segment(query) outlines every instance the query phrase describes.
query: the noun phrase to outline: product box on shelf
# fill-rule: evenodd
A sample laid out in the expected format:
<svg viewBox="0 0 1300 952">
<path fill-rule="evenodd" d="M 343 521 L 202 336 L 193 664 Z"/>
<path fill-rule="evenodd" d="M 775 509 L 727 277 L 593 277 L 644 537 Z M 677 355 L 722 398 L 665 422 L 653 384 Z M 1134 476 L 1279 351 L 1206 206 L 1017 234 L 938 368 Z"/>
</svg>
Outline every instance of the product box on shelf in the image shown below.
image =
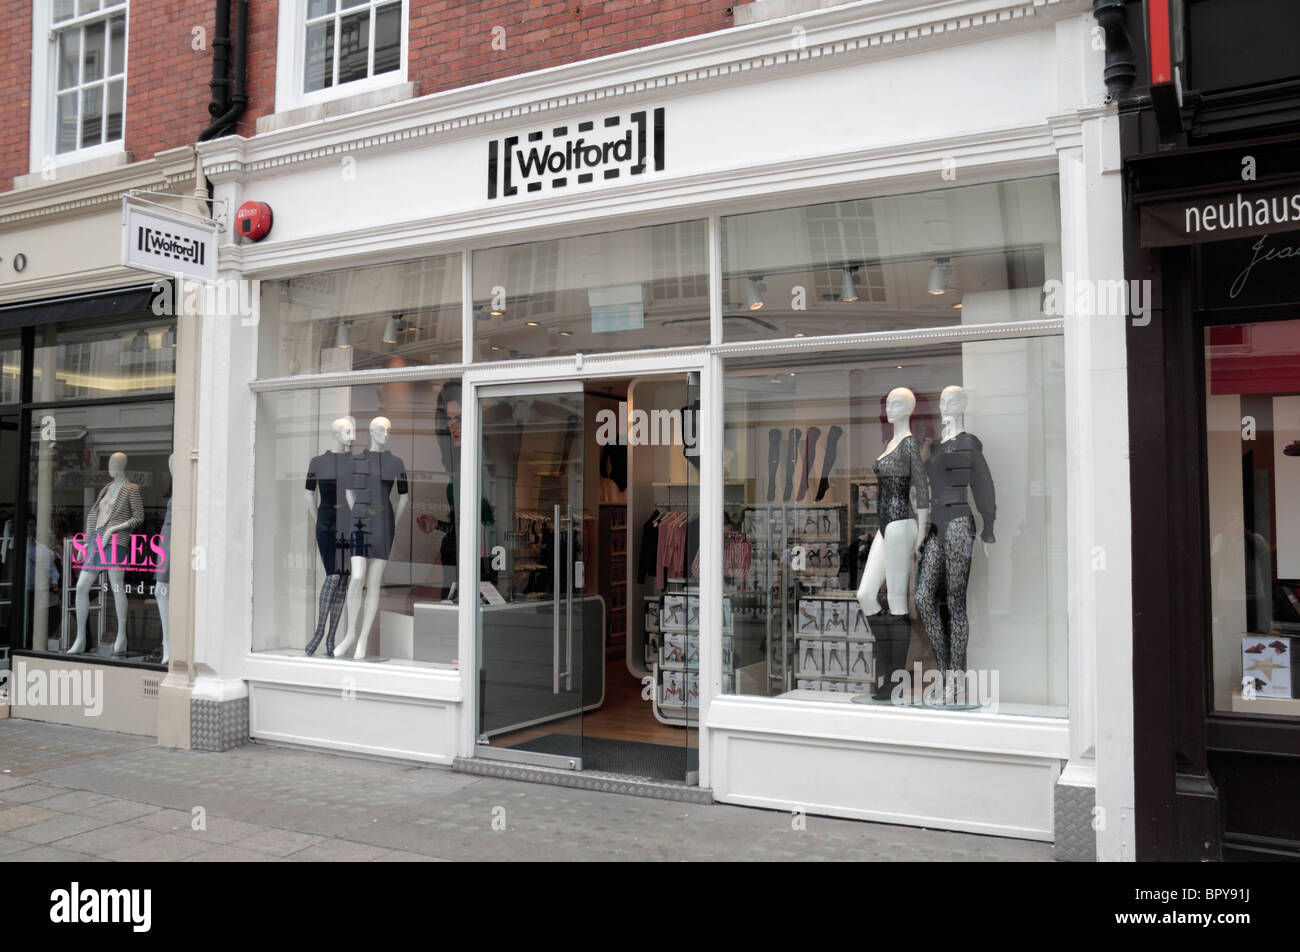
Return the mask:
<svg viewBox="0 0 1300 952">
<path fill-rule="evenodd" d="M 647 631 L 656 631 L 660 629 L 660 602 L 656 599 L 646 600 L 645 607 L 645 627 Z"/>
<path fill-rule="evenodd" d="M 808 639 L 800 638 L 797 643 L 797 655 L 796 674 L 802 676 L 808 676 L 824 674 L 822 642 L 816 639 Z"/>
<path fill-rule="evenodd" d="M 644 661 L 647 666 L 659 662 L 661 649 L 660 642 L 660 633 L 652 631 L 647 633 L 647 638 L 644 649 Z"/>
<path fill-rule="evenodd" d="M 700 624 L 700 611 L 699 596 L 695 594 L 691 594 L 687 596 L 687 619 L 686 626 L 687 630 L 694 631 L 699 630 Z"/>
<path fill-rule="evenodd" d="M 685 684 L 686 704 L 688 708 L 698 708 L 699 704 L 699 673 L 687 672 L 685 676 Z"/>
<path fill-rule="evenodd" d="M 847 610 L 851 618 L 849 634 L 854 637 L 873 638 L 868 618 L 856 600 L 847 604 Z"/>
<path fill-rule="evenodd" d="M 822 602 L 817 599 L 800 598 L 797 605 L 796 630 L 798 634 L 811 634 L 816 635 L 822 633 Z"/>
<path fill-rule="evenodd" d="M 1292 669 L 1292 656 L 1296 639 L 1291 637 L 1270 634 L 1242 636 L 1243 693 L 1249 696 L 1251 689 L 1258 697 L 1290 698 L 1294 696 L 1293 690 L 1295 686 Z"/>
<path fill-rule="evenodd" d="M 847 675 L 847 642 L 827 640 L 823 642 L 823 673 L 828 676 L 843 677 Z"/>
<path fill-rule="evenodd" d="M 873 659 L 873 642 L 851 641 L 847 643 L 847 676 L 860 678 L 866 681 L 872 680 L 874 676 Z"/>
<path fill-rule="evenodd" d="M 822 610 L 822 634 L 831 635 L 847 636 L 850 621 L 849 612 L 851 607 L 856 607 L 855 604 L 838 600 L 824 600 Z"/>
<path fill-rule="evenodd" d="M 723 600 L 722 611 L 723 616 L 722 625 L 722 630 L 724 634 L 729 634 L 733 632 L 734 628 L 734 617 L 733 608 L 730 596 L 724 596 Z"/>
<path fill-rule="evenodd" d="M 662 596 L 662 609 L 660 613 L 660 628 L 664 631 L 682 631 L 686 630 L 687 614 L 687 596 L 683 594 L 667 594 Z"/>
<path fill-rule="evenodd" d="M 684 666 L 687 662 L 687 637 L 686 633 L 666 632 L 662 636 L 662 653 L 661 664 L 666 667 L 671 666 Z"/>
<path fill-rule="evenodd" d="M 730 670 L 733 665 L 733 655 L 734 637 L 731 635 L 724 635 L 722 639 L 722 667 L 724 671 Z"/>
<path fill-rule="evenodd" d="M 685 686 L 683 672 L 670 670 L 662 672 L 661 705 L 681 707 L 685 705 Z"/>
</svg>

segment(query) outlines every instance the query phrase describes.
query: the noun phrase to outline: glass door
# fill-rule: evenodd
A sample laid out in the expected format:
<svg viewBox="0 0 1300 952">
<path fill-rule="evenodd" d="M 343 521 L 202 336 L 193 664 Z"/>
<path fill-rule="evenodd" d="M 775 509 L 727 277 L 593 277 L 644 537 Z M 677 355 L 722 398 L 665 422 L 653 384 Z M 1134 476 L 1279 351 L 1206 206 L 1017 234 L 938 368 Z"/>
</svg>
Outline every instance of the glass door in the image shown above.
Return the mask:
<svg viewBox="0 0 1300 952">
<path fill-rule="evenodd" d="M 478 757 L 582 770 L 582 711 L 600 705 L 603 689 L 604 617 L 599 599 L 586 597 L 586 569 L 584 559 L 584 394 L 582 381 L 479 390 L 482 556 L 481 593 L 478 603 Z"/>
</svg>

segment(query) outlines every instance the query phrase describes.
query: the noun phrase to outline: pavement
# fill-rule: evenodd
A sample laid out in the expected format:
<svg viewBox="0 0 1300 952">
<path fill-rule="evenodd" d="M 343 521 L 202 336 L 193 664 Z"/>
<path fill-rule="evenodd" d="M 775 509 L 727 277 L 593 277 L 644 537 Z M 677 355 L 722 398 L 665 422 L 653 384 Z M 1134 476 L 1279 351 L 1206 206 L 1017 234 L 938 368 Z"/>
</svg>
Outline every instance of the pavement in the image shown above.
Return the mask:
<svg viewBox="0 0 1300 952">
<path fill-rule="evenodd" d="M 788 813 L 719 804 L 699 805 L 461 774 L 445 768 L 394 763 L 254 743 L 222 754 L 160 748 L 149 738 L 9 718 L 0 722 L 0 862 L 23 861 L 573 861 L 1052 861 L 1051 844 L 811 816 L 799 830 Z"/>
</svg>

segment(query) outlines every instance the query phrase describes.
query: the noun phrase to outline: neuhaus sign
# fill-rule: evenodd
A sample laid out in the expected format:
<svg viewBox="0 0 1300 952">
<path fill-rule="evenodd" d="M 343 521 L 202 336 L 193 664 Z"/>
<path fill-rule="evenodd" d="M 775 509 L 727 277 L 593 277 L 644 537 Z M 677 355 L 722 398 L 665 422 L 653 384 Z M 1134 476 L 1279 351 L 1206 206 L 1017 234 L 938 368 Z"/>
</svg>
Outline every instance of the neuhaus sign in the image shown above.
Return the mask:
<svg viewBox="0 0 1300 952">
<path fill-rule="evenodd" d="M 569 124 L 553 125 L 526 133 L 489 141 L 487 160 L 487 198 L 492 200 L 523 194 L 533 194 L 642 175 L 648 171 L 662 171 L 665 167 L 665 109 L 661 107 L 651 110 L 635 110 Z"/>
<path fill-rule="evenodd" d="M 1266 190 L 1244 190 L 1150 204 L 1141 208 L 1141 240 L 1144 247 L 1155 247 L 1203 243 L 1300 230 L 1300 184 L 1288 187 Z"/>
</svg>

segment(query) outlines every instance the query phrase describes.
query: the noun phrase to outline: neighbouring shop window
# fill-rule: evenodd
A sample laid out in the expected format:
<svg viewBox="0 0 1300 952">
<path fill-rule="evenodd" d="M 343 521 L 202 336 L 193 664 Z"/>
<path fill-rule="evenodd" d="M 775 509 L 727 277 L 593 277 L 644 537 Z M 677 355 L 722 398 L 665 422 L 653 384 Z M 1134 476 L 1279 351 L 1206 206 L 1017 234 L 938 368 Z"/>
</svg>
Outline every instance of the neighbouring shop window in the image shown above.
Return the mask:
<svg viewBox="0 0 1300 952">
<path fill-rule="evenodd" d="M 21 339 L 16 335 L 11 336 L 0 336 L 0 404 L 17 403 L 21 398 L 21 382 L 22 354 Z"/>
<path fill-rule="evenodd" d="M 1210 587 L 1215 710 L 1242 713 L 1300 715 L 1300 694 L 1293 669 L 1295 653 L 1300 649 L 1300 319 L 1216 326 L 1205 330 L 1206 453 L 1210 550 Z"/>
<path fill-rule="evenodd" d="M 1056 336 L 986 341 L 893 352 L 821 353 L 801 359 L 729 360 L 725 375 L 723 688 L 725 693 L 1052 716 L 1067 715 L 1066 487 L 1063 340 Z"/>
<path fill-rule="evenodd" d="M 254 545 L 260 567 L 254 582 L 254 651 L 304 656 L 441 665 L 457 662 L 457 539 L 462 406 L 461 383 L 455 379 L 265 393 L 259 397 Z"/>
<path fill-rule="evenodd" d="M 821 204 L 723 217 L 723 339 L 737 341 L 928 328 L 1044 318 L 1044 281 L 1060 277 L 1060 223 L 1057 177 L 951 188 L 915 194 Z"/>
<path fill-rule="evenodd" d="M 171 575 L 171 526 L 173 403 L 168 400 L 37 409 L 32 412 L 26 526 L 12 529 L 26 558 L 25 642 L 32 650 L 65 652 L 73 655 L 160 663 L 165 662 L 168 600 Z"/>
<path fill-rule="evenodd" d="M 462 362 L 461 256 L 447 255 L 262 282 L 260 294 L 261 377 Z"/>
<path fill-rule="evenodd" d="M 708 293 L 707 222 L 700 220 L 509 246 L 474 252 L 474 351 L 476 360 L 502 360 L 707 344 L 710 339 Z"/>
<path fill-rule="evenodd" d="M 54 63 L 52 72 L 55 82 L 51 102 L 54 113 L 54 147 L 57 154 L 70 153 L 122 140 L 126 67 L 126 34 L 127 0 L 55 0 L 50 38 Z"/>
<path fill-rule="evenodd" d="M 40 402 L 116 397 L 149 393 L 172 393 L 175 386 L 176 331 L 174 319 L 145 314 L 138 317 L 93 323 L 83 321 L 46 325 L 37 328 L 33 366 L 33 401 Z"/>
<path fill-rule="evenodd" d="M 313 92 L 397 71 L 401 68 L 402 2 L 379 2 L 359 0 L 306 0 L 304 62 L 304 92 Z"/>
</svg>

